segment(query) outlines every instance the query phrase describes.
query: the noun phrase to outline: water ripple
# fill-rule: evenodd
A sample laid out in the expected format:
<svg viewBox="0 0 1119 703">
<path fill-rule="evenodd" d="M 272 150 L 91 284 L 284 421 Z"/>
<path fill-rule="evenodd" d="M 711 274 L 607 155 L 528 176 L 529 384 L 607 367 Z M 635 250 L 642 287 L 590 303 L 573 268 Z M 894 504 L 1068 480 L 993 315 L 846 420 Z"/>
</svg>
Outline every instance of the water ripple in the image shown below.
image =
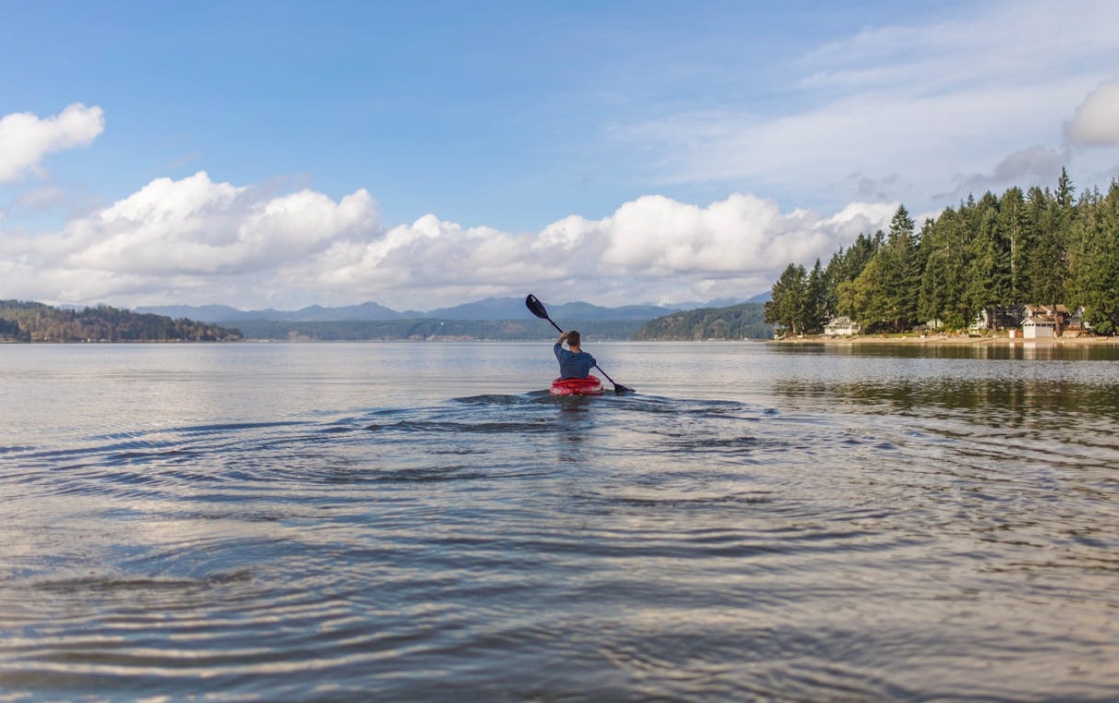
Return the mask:
<svg viewBox="0 0 1119 703">
<path fill-rule="evenodd" d="M 545 392 L 464 394 L 440 402 L 288 411 L 275 421 L 230 421 L 201 412 L 158 427 L 112 418 L 82 433 L 71 428 L 4 445 L 0 518 L 0 700 L 310 700 L 929 701 L 1112 700 L 1119 685 L 1115 632 L 1119 631 L 1119 488 L 1114 385 L 1097 389 L 1026 377 L 1012 366 L 1005 385 L 957 376 L 941 382 L 925 366 L 875 359 L 873 378 L 782 377 L 758 402 L 652 395 L 555 400 Z M 1047 395 L 1061 387 L 1077 407 Z"/>
</svg>

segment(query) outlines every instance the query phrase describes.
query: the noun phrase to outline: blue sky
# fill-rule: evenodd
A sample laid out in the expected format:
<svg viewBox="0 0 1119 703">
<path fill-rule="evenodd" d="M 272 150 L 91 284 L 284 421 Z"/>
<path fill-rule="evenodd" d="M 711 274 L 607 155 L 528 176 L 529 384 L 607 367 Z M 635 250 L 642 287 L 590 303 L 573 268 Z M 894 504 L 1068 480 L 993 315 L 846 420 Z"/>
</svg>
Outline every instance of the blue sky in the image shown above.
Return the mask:
<svg viewBox="0 0 1119 703">
<path fill-rule="evenodd" d="M 1106 187 L 1119 173 L 1119 12 L 1115 2 L 668 2 L 66 2 L 0 1 L 0 297 L 75 304 L 225 303 L 241 307 L 351 304 L 371 300 L 400 309 L 425 309 L 492 296 L 535 292 L 546 301 L 586 300 L 602 304 L 744 298 L 767 289 L 785 264 L 826 258 L 861 232 L 883 227 L 900 202 L 921 218 L 986 189 L 1052 184 L 1065 166 L 1078 187 Z"/>
</svg>

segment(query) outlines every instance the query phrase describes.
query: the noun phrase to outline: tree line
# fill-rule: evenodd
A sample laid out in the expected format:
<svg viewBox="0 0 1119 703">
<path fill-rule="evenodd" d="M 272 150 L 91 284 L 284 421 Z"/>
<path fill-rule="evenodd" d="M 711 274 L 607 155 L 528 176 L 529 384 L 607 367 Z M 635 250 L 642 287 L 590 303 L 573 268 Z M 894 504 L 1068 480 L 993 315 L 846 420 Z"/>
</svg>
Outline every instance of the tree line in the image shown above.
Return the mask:
<svg viewBox="0 0 1119 703">
<path fill-rule="evenodd" d="M 9 300 L 0 302 L 0 341 L 19 342 L 77 342 L 96 341 L 119 342 L 192 341 L 238 341 L 242 339 L 241 332 L 214 325 L 150 314 L 141 314 L 107 306 L 88 307 L 82 310 L 61 309 L 40 303 Z"/>
<path fill-rule="evenodd" d="M 1098 334 L 1113 335 L 1119 322 L 1119 181 L 1112 182 L 1105 196 L 1095 187 L 1077 196 L 1064 168 L 1055 190 L 1033 187 L 1027 191 L 1014 187 L 997 196 L 989 191 L 977 200 L 972 196 L 917 228 L 903 204 L 894 214 L 887 233 L 861 234 L 853 244 L 836 252 L 824 268 L 818 259 L 810 271 L 797 264 L 789 264 L 772 287 L 772 298 L 765 307 L 765 321 L 782 326 L 794 334 L 817 334 L 833 316 L 848 316 L 866 332 L 903 332 L 929 322 L 952 329 L 965 329 L 984 310 L 992 327 L 998 310 L 1021 304 L 1065 305 L 1071 310 L 1083 306 L 1085 320 Z"/>
</svg>

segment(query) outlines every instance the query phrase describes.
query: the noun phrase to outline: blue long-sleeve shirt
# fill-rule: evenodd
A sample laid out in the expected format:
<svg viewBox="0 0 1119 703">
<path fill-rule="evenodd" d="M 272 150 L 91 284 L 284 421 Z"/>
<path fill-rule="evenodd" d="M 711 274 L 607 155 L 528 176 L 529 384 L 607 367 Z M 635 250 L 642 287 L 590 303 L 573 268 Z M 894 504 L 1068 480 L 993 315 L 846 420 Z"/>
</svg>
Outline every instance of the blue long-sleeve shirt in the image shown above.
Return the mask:
<svg viewBox="0 0 1119 703">
<path fill-rule="evenodd" d="M 562 343 L 556 343 L 553 348 L 560 366 L 560 377 L 563 379 L 588 377 L 592 368 L 596 365 L 596 359 L 588 353 L 582 351 L 575 353 L 562 347 Z"/>
</svg>

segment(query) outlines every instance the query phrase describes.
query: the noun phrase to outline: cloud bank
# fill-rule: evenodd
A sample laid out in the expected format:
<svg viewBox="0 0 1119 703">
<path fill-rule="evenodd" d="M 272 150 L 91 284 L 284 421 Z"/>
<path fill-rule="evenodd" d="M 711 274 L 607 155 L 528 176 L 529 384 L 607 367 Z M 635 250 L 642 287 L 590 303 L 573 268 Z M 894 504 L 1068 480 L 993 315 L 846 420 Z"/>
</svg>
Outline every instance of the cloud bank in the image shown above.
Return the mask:
<svg viewBox="0 0 1119 703">
<path fill-rule="evenodd" d="M 426 309 L 493 296 L 520 295 L 531 289 L 554 300 L 583 300 L 616 305 L 657 300 L 691 301 L 726 296 L 744 298 L 769 288 L 773 271 L 791 262 L 827 256 L 862 232 L 885 227 L 896 204 L 853 204 L 830 216 L 801 210 L 782 213 L 775 201 L 738 193 L 703 207 L 649 195 L 624 204 L 608 217 L 594 220 L 572 215 L 533 233 L 509 233 L 486 227 L 465 227 L 427 214 L 411 224 L 388 227 L 380 223 L 377 204 L 364 189 L 335 200 L 311 190 L 279 195 L 213 180 L 203 171 L 181 180 L 155 179 L 133 195 L 69 223 L 61 231 L 27 235 L 0 234 L 0 295 L 74 304 L 234 303 L 246 307 L 297 307 L 309 304 L 342 304 L 371 300 L 400 309 Z"/>
</svg>

